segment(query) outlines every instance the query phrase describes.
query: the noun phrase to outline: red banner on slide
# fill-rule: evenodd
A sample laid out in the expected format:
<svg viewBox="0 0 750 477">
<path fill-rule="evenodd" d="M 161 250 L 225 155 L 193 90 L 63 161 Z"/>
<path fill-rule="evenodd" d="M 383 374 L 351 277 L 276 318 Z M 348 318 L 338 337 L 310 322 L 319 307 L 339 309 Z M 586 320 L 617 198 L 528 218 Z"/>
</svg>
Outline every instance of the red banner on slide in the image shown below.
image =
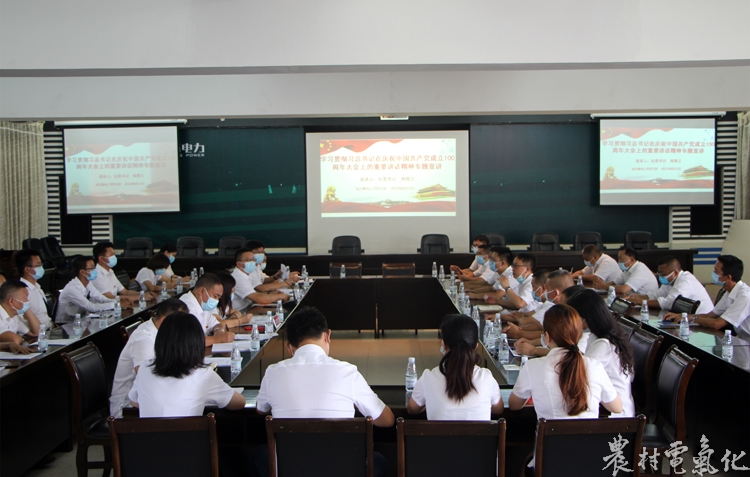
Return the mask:
<svg viewBox="0 0 750 477">
<path fill-rule="evenodd" d="M 627 136 L 633 139 L 639 138 L 651 131 L 658 130 L 669 132 L 674 128 L 644 128 L 622 127 L 609 127 L 601 129 L 601 136 L 600 140 L 604 140 L 621 135 Z"/>
<path fill-rule="evenodd" d="M 403 139 L 373 139 L 371 140 L 324 140 L 320 142 L 320 154 L 321 156 L 330 152 L 343 148 L 345 148 L 354 152 L 361 152 L 378 142 L 386 141 L 395 144 L 401 142 Z"/>
</svg>

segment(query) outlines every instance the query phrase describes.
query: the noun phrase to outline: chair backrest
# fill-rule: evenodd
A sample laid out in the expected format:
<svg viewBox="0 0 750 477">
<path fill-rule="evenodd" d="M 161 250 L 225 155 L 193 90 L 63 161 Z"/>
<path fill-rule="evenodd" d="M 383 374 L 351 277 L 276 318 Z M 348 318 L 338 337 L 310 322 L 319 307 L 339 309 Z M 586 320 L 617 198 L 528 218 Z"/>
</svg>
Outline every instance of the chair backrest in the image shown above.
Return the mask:
<svg viewBox="0 0 750 477">
<path fill-rule="evenodd" d="M 340 273 L 342 264 L 346 270 L 346 278 L 362 278 L 362 262 L 354 263 L 340 263 L 329 262 L 329 278 L 340 278 Z"/>
<path fill-rule="evenodd" d="M 58 297 L 59 293 L 57 291 L 45 293 L 47 314 L 53 321 L 56 316 L 57 307 L 58 301 Z"/>
<path fill-rule="evenodd" d="M 205 416 L 195 417 L 119 419 L 109 416 L 108 422 L 112 444 L 113 469 L 115 477 L 160 477 L 166 475 L 189 475 L 219 477 L 218 452 L 215 419 L 213 412 Z"/>
<path fill-rule="evenodd" d="M 684 440 L 686 431 L 685 412 L 685 404 L 688 385 L 693 372 L 698 363 L 698 359 L 690 357 L 678 349 L 676 345 L 672 345 L 662 360 L 657 379 L 656 390 L 656 402 L 657 424 L 666 423 L 675 431 L 674 440 Z"/>
<path fill-rule="evenodd" d="M 631 389 L 634 402 L 637 411 L 648 415 L 653 404 L 653 391 L 656 373 L 656 357 L 659 349 L 664 339 L 662 335 L 656 335 L 638 327 L 630 336 L 629 341 L 632 350 L 634 361 L 634 374 Z"/>
<path fill-rule="evenodd" d="M 269 456 L 269 475 L 289 477 L 316 475 L 331 477 L 365 476 L 370 477 L 374 475 L 372 417 L 345 419 L 278 419 L 268 416 L 266 420 L 266 426 Z"/>
<path fill-rule="evenodd" d="M 598 250 L 604 250 L 604 247 L 602 239 L 601 234 L 597 232 L 580 232 L 575 235 L 573 245 L 570 249 L 577 251 L 582 251 L 585 246 L 590 244 L 595 245 L 600 249 Z"/>
<path fill-rule="evenodd" d="M 360 237 L 348 235 L 346 236 L 338 236 L 333 238 L 332 243 L 332 247 L 329 253 L 336 255 L 361 255 L 364 251 L 361 247 L 361 242 Z"/>
<path fill-rule="evenodd" d="M 57 238 L 53 236 L 48 236 L 41 239 L 42 249 L 48 260 L 52 262 L 56 268 L 67 268 L 69 264 L 64 252 Z"/>
<path fill-rule="evenodd" d="M 625 246 L 636 250 L 645 250 L 656 249 L 651 232 L 645 231 L 631 231 L 626 233 L 624 243 Z"/>
<path fill-rule="evenodd" d="M 122 256 L 125 257 L 130 257 L 149 258 L 153 256 L 154 252 L 153 241 L 147 237 L 132 237 L 134 238 L 127 238 Z"/>
<path fill-rule="evenodd" d="M 443 234 L 425 234 L 421 238 L 420 248 L 416 251 L 423 254 L 447 254 L 451 252 L 449 236 Z"/>
<path fill-rule="evenodd" d="M 201 257 L 205 255 L 205 248 L 203 239 L 200 237 L 181 237 L 177 239 L 176 246 L 178 255 L 184 257 Z"/>
<path fill-rule="evenodd" d="M 487 237 L 489 241 L 489 245 L 492 247 L 498 246 L 501 247 L 505 247 L 506 245 L 505 238 L 503 235 L 497 234 L 491 234 L 487 233 L 489 234 L 482 234 Z"/>
<path fill-rule="evenodd" d="M 610 305 L 609 307 L 612 312 L 617 316 L 631 316 L 635 305 L 634 303 L 624 299 L 620 297 L 616 297 Z"/>
<path fill-rule="evenodd" d="M 244 237 L 238 236 L 229 236 L 227 237 L 222 237 L 219 242 L 218 256 L 229 257 L 233 257 L 237 251 L 243 247 L 246 240 Z"/>
<path fill-rule="evenodd" d="M 115 275 L 119 282 L 127 289 L 129 289 L 130 285 L 130 278 L 128 273 L 125 270 L 115 271 Z"/>
<path fill-rule="evenodd" d="M 506 424 L 504 418 L 497 421 L 441 421 L 405 420 L 399 416 L 397 423 L 398 477 L 430 475 L 505 476 L 505 442 Z"/>
<path fill-rule="evenodd" d="M 87 344 L 71 352 L 61 353 L 61 357 L 69 374 L 72 389 L 73 427 L 76 434 L 80 436 L 84 434 L 83 425 L 84 420 L 104 409 L 108 409 L 108 400 L 109 396 L 104 363 L 101 355 L 94 342 L 88 342 Z"/>
<path fill-rule="evenodd" d="M 382 263 L 382 274 L 383 278 L 394 277 L 415 277 L 415 263 Z"/>
<path fill-rule="evenodd" d="M 138 326 L 140 326 L 144 321 L 139 319 L 133 323 L 127 326 L 120 326 L 119 330 L 123 341 L 123 345 L 126 345 L 130 337 Z"/>
<path fill-rule="evenodd" d="M 629 319 L 622 316 L 618 316 L 617 319 L 619 325 L 626 335 L 628 339 L 630 338 L 637 328 L 640 328 L 641 324 Z"/>
<path fill-rule="evenodd" d="M 701 304 L 701 300 L 692 300 L 685 297 L 679 294 L 674 301 L 671 307 L 670 311 L 676 313 L 684 313 L 695 314 Z"/>
<path fill-rule="evenodd" d="M 533 233 L 529 250 L 534 251 L 556 251 L 561 250 L 558 233 Z"/>
<path fill-rule="evenodd" d="M 632 418 L 572 419 L 549 420 L 542 418 L 538 420 L 535 450 L 534 476 L 539 477 L 598 476 L 613 475 L 612 463 L 608 465 L 606 457 L 613 454 L 612 444 L 627 441 L 627 445 L 623 445 L 621 449 L 623 456 L 628 463 L 627 468 L 634 471 L 626 475 L 640 477 L 639 457 L 646 420 L 644 415 Z"/>
</svg>

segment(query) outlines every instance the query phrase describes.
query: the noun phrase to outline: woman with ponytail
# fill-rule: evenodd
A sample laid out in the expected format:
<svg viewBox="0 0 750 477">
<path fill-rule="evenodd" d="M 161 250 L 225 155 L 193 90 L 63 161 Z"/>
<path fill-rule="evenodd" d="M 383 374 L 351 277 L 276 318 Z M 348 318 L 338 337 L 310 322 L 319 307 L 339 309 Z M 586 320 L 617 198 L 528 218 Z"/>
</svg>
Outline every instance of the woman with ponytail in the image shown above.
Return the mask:
<svg viewBox="0 0 750 477">
<path fill-rule="evenodd" d="M 444 355 L 437 367 L 431 370 L 427 369 L 417 382 L 407 406 L 409 414 L 417 414 L 426 409 L 428 420 L 491 420 L 491 413 L 502 413 L 504 406 L 498 384 L 489 370 L 478 367 L 479 357 L 476 351 L 479 343 L 477 326 L 472 319 L 464 315 L 447 315 L 440 328 L 442 339 L 441 349 Z"/>
<path fill-rule="evenodd" d="M 539 418 L 554 419 L 579 418 L 599 418 L 599 403 L 612 413 L 622 413 L 622 402 L 603 367 L 599 362 L 583 355 L 577 345 L 582 335 L 582 320 L 576 310 L 567 305 L 555 305 L 545 313 L 543 326 L 542 345 L 550 349 L 548 356 L 530 360 L 521 370 L 509 399 L 509 409 L 514 410 L 521 409 L 529 398 L 533 397 L 535 412 Z"/>
</svg>

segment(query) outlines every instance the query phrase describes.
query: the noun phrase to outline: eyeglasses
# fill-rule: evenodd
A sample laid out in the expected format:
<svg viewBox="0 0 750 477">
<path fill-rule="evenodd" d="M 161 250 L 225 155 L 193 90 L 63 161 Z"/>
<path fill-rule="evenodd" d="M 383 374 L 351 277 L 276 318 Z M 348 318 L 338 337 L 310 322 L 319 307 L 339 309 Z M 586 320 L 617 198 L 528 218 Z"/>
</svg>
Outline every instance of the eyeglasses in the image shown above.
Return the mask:
<svg viewBox="0 0 750 477">
<path fill-rule="evenodd" d="M 515 269 L 516 268 L 525 268 L 527 267 L 523 264 L 518 264 L 514 263 L 510 265 L 512 266 L 511 267 Z"/>
</svg>

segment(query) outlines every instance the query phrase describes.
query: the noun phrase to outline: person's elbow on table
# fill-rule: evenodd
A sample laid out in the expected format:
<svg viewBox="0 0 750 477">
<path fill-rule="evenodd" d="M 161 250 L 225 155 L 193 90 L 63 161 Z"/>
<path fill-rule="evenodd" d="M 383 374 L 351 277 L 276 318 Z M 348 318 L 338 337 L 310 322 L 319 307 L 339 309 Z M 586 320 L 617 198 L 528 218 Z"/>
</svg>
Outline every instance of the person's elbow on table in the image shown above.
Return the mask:
<svg viewBox="0 0 750 477">
<path fill-rule="evenodd" d="M 377 418 L 372 421 L 374 426 L 381 427 L 392 427 L 395 422 L 395 417 L 391 409 L 386 405 L 381 414 Z"/>
<path fill-rule="evenodd" d="M 527 399 L 520 398 L 513 393 L 511 393 L 509 397 L 508 408 L 511 410 L 518 410 L 522 409 L 527 401 Z"/>
<path fill-rule="evenodd" d="M 237 410 L 244 409 L 246 401 L 243 395 L 239 393 L 235 392 L 234 393 L 230 401 L 227 405 L 226 408 L 230 410 Z"/>
</svg>

